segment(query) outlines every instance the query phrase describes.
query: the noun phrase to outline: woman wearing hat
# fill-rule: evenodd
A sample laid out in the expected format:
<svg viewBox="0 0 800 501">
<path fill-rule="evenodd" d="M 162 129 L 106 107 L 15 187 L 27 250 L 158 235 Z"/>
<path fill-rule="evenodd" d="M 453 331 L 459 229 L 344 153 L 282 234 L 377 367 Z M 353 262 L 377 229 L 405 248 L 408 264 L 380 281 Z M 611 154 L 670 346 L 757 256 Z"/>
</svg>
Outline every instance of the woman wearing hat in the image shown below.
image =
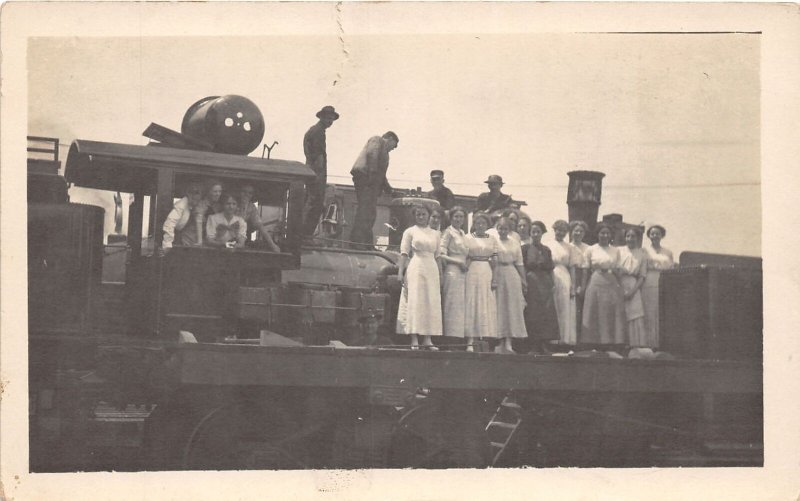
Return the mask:
<svg viewBox="0 0 800 501">
<path fill-rule="evenodd" d="M 579 336 L 582 326 L 582 315 L 584 299 L 584 275 L 588 275 L 589 272 L 584 255 L 589 245 L 583 242 L 584 237 L 588 231 L 588 226 L 584 221 L 578 220 L 570 221 L 570 240 L 574 250 L 570 266 L 574 275 L 573 286 L 574 291 L 571 296 L 571 316 L 574 320 L 576 329 L 576 335 Z"/>
<path fill-rule="evenodd" d="M 555 240 L 550 246 L 554 268 L 553 272 L 554 284 L 554 302 L 558 320 L 560 340 L 561 344 L 574 346 L 577 342 L 575 322 L 571 308 L 571 299 L 574 295 L 574 286 L 575 280 L 573 263 L 576 250 L 573 245 L 563 240 L 569 232 L 569 224 L 563 220 L 556 220 L 553 225 Z"/>
<path fill-rule="evenodd" d="M 642 289 L 642 299 L 645 311 L 645 321 L 649 338 L 647 346 L 654 348 L 659 346 L 659 294 L 658 285 L 661 271 L 670 269 L 675 267 L 672 251 L 661 246 L 661 241 L 667 235 L 664 227 L 656 224 L 649 227 L 647 231 L 647 235 L 651 243 L 650 247 L 646 249 L 648 260 L 646 277 Z"/>
<path fill-rule="evenodd" d="M 465 309 L 467 262 L 468 251 L 466 241 L 466 235 L 463 230 L 467 217 L 466 211 L 463 207 L 455 206 L 450 211 L 450 225 L 444 231 L 440 241 L 439 258 L 444 268 L 442 289 L 443 309 L 443 327 L 444 335 L 450 337 L 465 338 Z"/>
<path fill-rule="evenodd" d="M 612 230 L 606 223 L 599 223 L 597 227 L 598 243 L 589 247 L 585 253 L 586 263 L 591 273 L 584 276 L 585 296 L 581 333 L 578 344 L 591 346 L 612 349 L 626 344 L 627 340 L 622 288 L 617 277 L 619 258 L 619 250 L 611 244 Z"/>
<path fill-rule="evenodd" d="M 531 226 L 531 235 L 532 243 L 522 248 L 524 266 L 526 270 L 527 287 L 525 317 L 528 336 L 533 345 L 532 349 L 533 353 L 547 353 L 545 342 L 559 339 L 559 330 L 554 302 L 553 263 L 550 249 L 541 243 L 542 236 L 546 231 L 545 225 L 540 221 L 532 221 Z"/>
<path fill-rule="evenodd" d="M 479 212 L 473 215 L 473 223 L 472 232 L 465 238 L 468 268 L 465 284 L 465 336 L 468 342 L 467 351 L 473 351 L 472 345 L 476 338 L 497 338 L 497 313 L 495 296 L 493 291 L 496 287 L 494 260 L 497 254 L 497 241 L 486 233 L 491 221 L 487 214 Z"/>
<path fill-rule="evenodd" d="M 400 302 L 400 310 L 405 300 L 405 313 L 402 318 L 398 312 L 397 333 L 410 335 L 412 348 L 417 348 L 419 344 L 418 336 L 422 337 L 423 346 L 436 351 L 430 336 L 442 336 L 442 318 L 439 269 L 436 260 L 439 253 L 440 233 L 428 227 L 429 211 L 424 205 L 415 205 L 412 209 L 416 224 L 406 229 L 403 234 L 400 247 L 401 255 L 398 264 L 398 278 L 402 281 L 404 288 Z"/>
</svg>

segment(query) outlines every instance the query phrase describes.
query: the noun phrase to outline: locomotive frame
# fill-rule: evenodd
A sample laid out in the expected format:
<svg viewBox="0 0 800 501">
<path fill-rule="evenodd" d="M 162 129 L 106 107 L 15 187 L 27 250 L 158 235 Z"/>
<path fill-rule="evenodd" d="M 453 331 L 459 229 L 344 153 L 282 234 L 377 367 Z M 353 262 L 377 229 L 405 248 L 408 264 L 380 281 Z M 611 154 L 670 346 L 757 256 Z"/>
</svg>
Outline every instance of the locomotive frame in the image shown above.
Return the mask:
<svg viewBox="0 0 800 501">
<path fill-rule="evenodd" d="M 78 140 L 71 146 L 65 172 L 67 180 L 80 186 L 135 193 L 128 229 L 129 256 L 124 286 L 98 284 L 96 264 L 92 269 L 83 321 L 66 334 L 54 325 L 30 325 L 31 396 L 36 411 L 31 416 L 31 467 L 33 471 L 87 470 L 258 469 L 533 466 L 627 466 L 756 465 L 762 463 L 762 368 L 759 360 L 620 360 L 571 357 L 511 356 L 485 352 L 412 352 L 390 341 L 393 254 L 300 245 L 299 224 L 304 182 L 312 173 L 304 164 L 158 146 L 136 146 Z M 210 177 L 255 184 L 261 193 L 277 194 L 286 215 L 281 253 L 244 249 L 174 248 L 161 257 L 159 229 L 181 187 L 191 180 Z M 373 311 L 359 327 L 351 321 L 331 335 L 320 336 L 319 308 L 357 312 L 363 309 L 315 303 L 313 299 L 287 304 L 287 296 L 251 302 L 253 295 L 281 285 L 281 275 L 327 280 L 324 270 L 304 275 L 301 261 L 315 253 L 381 261 L 372 290 L 383 291 L 383 302 L 374 304 L 383 321 Z M 153 251 L 142 252 L 145 195 L 150 197 Z M 51 463 L 45 451 L 54 444 L 75 452 Z M 64 204 L 31 204 L 53 215 Z M 177 336 L 180 329 L 194 333 L 198 344 Z M 282 323 L 274 323 L 273 310 L 287 308 Z M 330 297 L 345 290 L 313 292 Z M 363 330 L 363 336 L 348 336 L 352 330 Z M 128 320 L 113 323 L 114 313 Z M 48 422 L 58 430 L 42 431 Z"/>
</svg>

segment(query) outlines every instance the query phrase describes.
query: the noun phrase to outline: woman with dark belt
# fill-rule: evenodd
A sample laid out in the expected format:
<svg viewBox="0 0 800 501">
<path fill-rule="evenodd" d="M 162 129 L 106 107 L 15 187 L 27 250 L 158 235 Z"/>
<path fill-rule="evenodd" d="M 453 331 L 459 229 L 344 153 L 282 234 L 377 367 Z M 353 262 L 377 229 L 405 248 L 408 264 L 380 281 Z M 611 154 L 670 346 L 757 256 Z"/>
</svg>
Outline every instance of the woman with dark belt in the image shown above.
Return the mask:
<svg viewBox="0 0 800 501">
<path fill-rule="evenodd" d="M 659 346 L 659 280 L 661 272 L 675 267 L 672 251 L 661 246 L 661 241 L 666 235 L 665 227 L 658 225 L 651 225 L 647 231 L 647 235 L 651 242 L 650 246 L 646 251 L 648 259 L 647 274 L 642 289 L 642 300 L 644 305 L 646 326 L 649 337 L 648 346 L 655 348 Z"/>
<path fill-rule="evenodd" d="M 647 273 L 647 257 L 641 246 L 641 231 L 632 227 L 625 232 L 626 246 L 620 248 L 620 267 L 621 285 L 623 289 L 625 312 L 627 323 L 628 344 L 632 347 L 639 348 L 653 348 L 646 328 L 644 307 L 642 302 L 641 289 Z"/>
<path fill-rule="evenodd" d="M 512 346 L 512 338 L 527 338 L 524 314 L 525 302 L 524 297 L 527 287 L 520 243 L 509 236 L 510 228 L 509 220 L 505 217 L 501 217 L 496 224 L 498 235 L 497 243 L 496 280 L 497 286 L 495 294 L 497 307 L 497 334 L 503 341 L 499 348 L 502 353 L 514 353 Z"/>
<path fill-rule="evenodd" d="M 607 224 L 599 223 L 597 227 L 598 243 L 589 247 L 585 253 L 586 263 L 592 275 L 584 276 L 585 298 L 582 322 L 582 331 L 578 343 L 585 347 L 600 348 L 611 351 L 627 344 L 626 327 L 622 288 L 617 276 L 619 263 L 619 250 L 611 244 L 612 230 Z"/>
<path fill-rule="evenodd" d="M 466 236 L 463 229 L 467 216 L 466 210 L 458 205 L 450 210 L 450 226 L 443 232 L 440 242 L 439 259 L 444 269 L 442 289 L 443 311 L 443 326 L 444 336 L 464 339 L 465 333 L 465 294 L 467 266 L 467 253 Z"/>
<path fill-rule="evenodd" d="M 553 272 L 554 266 L 550 249 L 541 243 L 542 236 L 546 231 L 545 225 L 540 221 L 532 221 L 530 232 L 532 243 L 522 248 L 524 266 L 526 271 L 527 286 L 525 316 L 525 320 L 528 336 L 532 344 L 532 352 L 540 354 L 549 352 L 545 345 L 547 341 L 559 339 L 559 331 L 553 293 L 554 289 Z"/>
<path fill-rule="evenodd" d="M 473 351 L 473 343 L 478 338 L 497 338 L 497 312 L 494 291 L 497 286 L 494 260 L 497 253 L 497 247 L 496 240 L 486 233 L 490 223 L 489 215 L 482 213 L 474 213 L 473 218 L 473 226 L 472 231 L 465 239 L 467 250 L 468 271 L 466 276 L 465 293 L 465 334 L 468 344 L 467 351 Z"/>
</svg>

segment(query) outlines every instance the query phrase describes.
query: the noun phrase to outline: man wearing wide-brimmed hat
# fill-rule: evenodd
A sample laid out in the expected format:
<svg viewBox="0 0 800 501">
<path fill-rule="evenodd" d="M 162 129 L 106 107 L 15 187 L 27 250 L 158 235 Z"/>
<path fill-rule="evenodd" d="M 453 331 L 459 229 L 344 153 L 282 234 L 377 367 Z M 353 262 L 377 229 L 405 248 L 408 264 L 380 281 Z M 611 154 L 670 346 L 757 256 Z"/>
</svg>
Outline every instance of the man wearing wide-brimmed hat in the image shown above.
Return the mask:
<svg viewBox="0 0 800 501">
<path fill-rule="evenodd" d="M 485 182 L 488 186 L 490 191 L 479 195 L 476 204 L 476 210 L 492 213 L 496 211 L 502 210 L 511 206 L 512 200 L 511 196 L 502 193 L 501 188 L 504 184 L 501 176 L 497 175 L 490 175 Z"/>
<path fill-rule="evenodd" d="M 327 179 L 326 129 L 330 127 L 339 117 L 333 106 L 324 106 L 316 115 L 320 120 L 306 132 L 303 142 L 304 151 L 306 158 L 306 163 L 316 174 L 316 178 L 306 184 L 306 192 L 303 225 L 303 236 L 312 236 L 317 226 L 324 204 L 324 197 Z"/>
</svg>

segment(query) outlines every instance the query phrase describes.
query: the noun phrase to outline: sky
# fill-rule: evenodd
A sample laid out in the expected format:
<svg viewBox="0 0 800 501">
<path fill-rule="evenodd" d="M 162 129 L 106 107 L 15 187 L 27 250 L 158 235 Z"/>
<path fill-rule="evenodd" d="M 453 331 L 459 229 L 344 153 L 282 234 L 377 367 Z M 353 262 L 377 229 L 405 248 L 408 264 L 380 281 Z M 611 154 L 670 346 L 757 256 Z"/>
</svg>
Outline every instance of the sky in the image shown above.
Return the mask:
<svg viewBox="0 0 800 501">
<path fill-rule="evenodd" d="M 446 182 L 456 193 L 476 195 L 485 190 L 484 180 L 492 173 L 504 176 L 505 192 L 527 202 L 526 213 L 549 224 L 566 216 L 567 171 L 596 170 L 606 173 L 600 215 L 620 212 L 628 223 L 663 224 L 669 231 L 663 243 L 677 254 L 685 250 L 747 255 L 761 255 L 759 34 L 708 34 L 474 33 L 441 34 L 347 34 L 241 37 L 57 37 L 28 40 L 28 134 L 59 137 L 64 145 L 77 138 L 136 144 L 148 142 L 140 133 L 152 122 L 178 130 L 187 106 L 208 95 L 245 95 L 259 106 L 266 122 L 265 143 L 279 142 L 271 157 L 303 161 L 302 137 L 323 105 L 334 105 L 341 116 L 327 134 L 329 182 L 350 183 L 349 170 L 368 137 L 392 130 L 400 136 L 399 148 L 392 152 L 388 177 L 395 188 L 428 187 L 429 170 L 444 169 Z M 79 194 L 75 197 L 113 207 L 110 201 Z"/>
</svg>

